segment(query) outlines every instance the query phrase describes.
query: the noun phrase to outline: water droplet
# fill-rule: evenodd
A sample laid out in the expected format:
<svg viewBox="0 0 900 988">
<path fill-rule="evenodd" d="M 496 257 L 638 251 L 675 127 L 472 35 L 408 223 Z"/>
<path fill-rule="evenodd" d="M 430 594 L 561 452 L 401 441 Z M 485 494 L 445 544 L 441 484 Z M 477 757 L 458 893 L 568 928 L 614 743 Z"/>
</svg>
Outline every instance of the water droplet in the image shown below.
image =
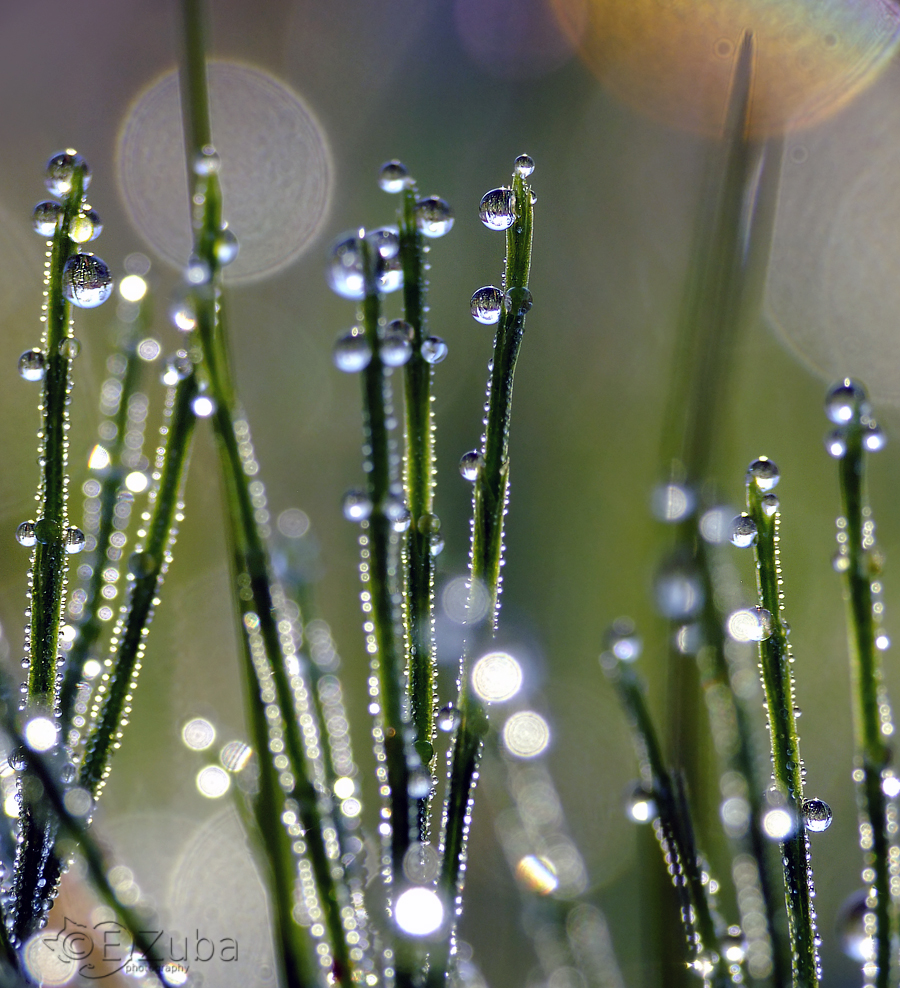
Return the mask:
<svg viewBox="0 0 900 988">
<path fill-rule="evenodd" d="M 23 745 L 12 750 L 7 757 L 8 765 L 15 771 L 23 771 L 28 765 L 27 753 Z"/>
<path fill-rule="evenodd" d="M 407 363 L 412 354 L 412 347 L 405 323 L 401 323 L 401 327 L 394 327 L 393 322 L 386 329 L 380 345 L 380 354 L 382 362 L 388 367 L 398 367 Z"/>
<path fill-rule="evenodd" d="M 666 522 L 678 522 L 690 516 L 696 504 L 696 499 L 691 489 L 676 483 L 668 483 L 656 487 L 651 497 L 651 511 L 658 520 Z"/>
<path fill-rule="evenodd" d="M 438 532 L 433 532 L 429 538 L 429 548 L 432 556 L 438 556 L 443 550 L 445 546 L 445 541 L 442 535 Z"/>
<path fill-rule="evenodd" d="M 222 266 L 226 266 L 232 263 L 238 256 L 240 249 L 240 245 L 237 237 L 231 229 L 226 228 L 220 231 L 216 238 L 214 246 L 214 251 L 217 262 Z"/>
<path fill-rule="evenodd" d="M 780 505 L 777 495 L 771 494 L 764 495 L 761 499 L 761 505 L 763 513 L 768 517 L 773 517 L 779 509 Z"/>
<path fill-rule="evenodd" d="M 344 496 L 342 504 L 342 510 L 345 518 L 350 521 L 359 522 L 366 520 L 371 516 L 373 505 L 366 492 L 355 489 L 347 492 Z"/>
<path fill-rule="evenodd" d="M 778 468 L 771 460 L 763 456 L 752 462 L 748 468 L 745 481 L 749 484 L 755 481 L 756 485 L 760 490 L 767 491 L 771 490 L 778 484 L 780 477 Z"/>
<path fill-rule="evenodd" d="M 464 479 L 472 482 L 476 481 L 481 468 L 484 462 L 483 458 L 480 452 L 475 449 L 464 454 L 461 458 L 459 464 L 460 474 Z"/>
<path fill-rule="evenodd" d="M 891 641 L 888 635 L 883 632 L 879 632 L 875 638 L 875 647 L 880 651 L 885 651 L 890 648 Z"/>
<path fill-rule="evenodd" d="M 74 337 L 66 337 L 60 341 L 58 349 L 59 355 L 68 360 L 74 360 L 79 355 L 81 348 L 80 341 Z"/>
<path fill-rule="evenodd" d="M 45 200 L 38 203 L 34 208 L 32 215 L 33 229 L 41 236 L 47 238 L 53 237 L 56 231 L 58 223 L 63 214 L 63 207 L 57 202 L 50 200 Z"/>
<path fill-rule="evenodd" d="M 411 799 L 424 799 L 429 795 L 432 789 L 432 778 L 430 774 L 425 768 L 419 767 L 410 772 L 408 783 L 408 792 Z"/>
<path fill-rule="evenodd" d="M 726 961 L 732 964 L 741 964 L 746 958 L 748 950 L 748 944 L 739 927 L 729 927 L 728 933 L 721 940 L 721 946 L 722 954 Z"/>
<path fill-rule="evenodd" d="M 181 286 L 174 291 L 168 312 L 170 320 L 177 330 L 187 333 L 195 329 L 197 325 L 197 315 L 195 298 L 189 286 Z M 202 283 L 198 281 L 192 281 L 192 273 L 198 278 L 209 280 L 209 269 L 207 263 L 197 258 L 196 265 L 192 268 L 193 258 L 188 267 L 187 272 L 188 279 L 194 285 Z"/>
<path fill-rule="evenodd" d="M 402 497 L 398 495 L 389 495 L 384 502 L 383 509 L 385 517 L 391 522 L 395 531 L 402 532 L 408 530 L 411 522 L 411 515 Z"/>
<path fill-rule="evenodd" d="M 34 349 L 25 352 L 21 355 L 18 361 L 18 370 L 21 377 L 25 380 L 31 382 L 39 381 L 44 378 L 46 371 L 45 357 L 42 351 Z"/>
<path fill-rule="evenodd" d="M 107 265 L 101 259 L 90 253 L 79 253 L 72 256 L 67 260 L 63 270 L 62 281 L 63 293 L 70 302 L 80 308 L 92 308 L 100 305 L 109 297 L 113 288 L 113 280 Z"/>
<path fill-rule="evenodd" d="M 439 710 L 437 716 L 437 725 L 438 729 L 444 732 L 449 733 L 455 730 L 459 726 L 461 719 L 460 711 L 452 704 L 448 703 Z"/>
<path fill-rule="evenodd" d="M 635 782 L 626 797 L 625 810 L 628 818 L 637 823 L 647 823 L 658 817 L 658 808 L 653 792 L 641 782 Z"/>
<path fill-rule="evenodd" d="M 86 539 L 85 534 L 78 527 L 70 526 L 65 530 L 65 549 L 68 554 L 76 554 L 82 551 L 85 545 Z"/>
<path fill-rule="evenodd" d="M 606 637 L 606 645 L 620 661 L 633 662 L 640 656 L 642 648 L 642 641 L 636 633 L 635 623 L 629 618 L 621 617 L 616 620 L 608 631 Z"/>
<path fill-rule="evenodd" d="M 371 360 L 372 353 L 363 330 L 359 327 L 353 327 L 349 332 L 338 338 L 334 346 L 333 355 L 334 364 L 340 370 L 346 373 L 353 373 L 361 371 L 367 367 Z"/>
<path fill-rule="evenodd" d="M 871 962 L 875 956 L 875 941 L 870 931 L 871 927 L 867 921 L 872 911 L 867 902 L 869 894 L 867 890 L 861 889 L 851 895 L 840 908 L 837 924 L 841 942 L 841 947 L 846 956 L 860 963 Z"/>
<path fill-rule="evenodd" d="M 509 229 L 515 221 L 515 195 L 511 189 L 499 188 L 490 191 L 483 196 L 480 204 L 479 215 L 483 224 L 489 229 L 496 231 L 503 231 Z"/>
<path fill-rule="evenodd" d="M 219 173 L 221 166 L 221 158 L 212 145 L 205 145 L 198 154 L 195 159 L 193 165 L 194 174 L 198 176 L 207 176 Z"/>
<path fill-rule="evenodd" d="M 529 289 L 522 287 L 512 287 L 505 293 L 503 301 L 508 311 L 516 313 L 518 315 L 523 315 L 532 309 L 533 303 L 533 298 Z"/>
<path fill-rule="evenodd" d="M 425 237 L 436 238 L 443 236 L 450 231 L 454 222 L 452 210 L 448 203 L 439 197 L 428 197 L 418 201 L 415 206 L 416 226 Z"/>
<path fill-rule="evenodd" d="M 100 216 L 93 208 L 87 207 L 73 218 L 69 227 L 69 237 L 74 242 L 80 244 L 94 240 L 102 233 L 103 225 Z"/>
<path fill-rule="evenodd" d="M 851 562 L 848 552 L 842 548 L 837 551 L 832 558 L 832 565 L 834 570 L 839 573 L 843 573 L 849 570 Z"/>
<path fill-rule="evenodd" d="M 179 352 L 167 359 L 165 368 L 161 376 L 162 383 L 170 387 L 187 378 L 193 369 L 193 364 L 189 357 L 184 352 Z"/>
<path fill-rule="evenodd" d="M 60 769 L 60 778 L 63 783 L 68 784 L 72 782 L 76 775 L 76 766 L 71 762 L 65 762 Z"/>
<path fill-rule="evenodd" d="M 825 411 L 828 418 L 837 425 L 845 425 L 852 421 L 855 415 L 861 414 L 866 410 L 867 400 L 865 389 L 858 383 L 846 377 L 844 380 L 832 387 L 826 395 L 825 406 Z"/>
<path fill-rule="evenodd" d="M 379 171 L 378 180 L 379 187 L 385 192 L 392 194 L 397 194 L 401 192 L 411 184 L 407 167 L 398 160 L 391 160 L 382 165 Z"/>
<path fill-rule="evenodd" d="M 398 256 L 400 249 L 399 230 L 394 225 L 375 229 L 366 234 L 366 239 L 380 259 L 390 259 Z"/>
<path fill-rule="evenodd" d="M 528 177 L 533 173 L 535 166 L 533 159 L 528 154 L 522 154 L 515 159 L 514 166 L 514 170 L 516 174 L 522 177 Z"/>
<path fill-rule="evenodd" d="M 868 451 L 873 452 L 880 451 L 886 444 L 886 436 L 883 430 L 879 426 L 872 424 L 863 432 L 862 439 L 863 445 Z"/>
<path fill-rule="evenodd" d="M 425 362 L 433 365 L 442 362 L 446 357 L 448 353 L 448 347 L 445 341 L 439 337 L 435 336 L 431 336 L 424 340 L 421 346 L 421 355 Z"/>
<path fill-rule="evenodd" d="M 828 452 L 833 458 L 839 459 L 844 457 L 847 451 L 847 446 L 845 432 L 843 428 L 838 428 L 829 433 L 825 438 L 825 445 Z"/>
<path fill-rule="evenodd" d="M 732 613 L 728 618 L 726 624 L 726 629 L 729 635 L 733 640 L 741 642 L 759 642 L 767 640 L 771 636 L 773 629 L 773 621 L 771 612 L 758 606 L 750 608 L 740 609 Z"/>
<path fill-rule="evenodd" d="M 757 527 L 755 521 L 747 513 L 743 513 L 732 520 L 730 541 L 738 548 L 746 548 L 753 544 L 757 538 Z"/>
<path fill-rule="evenodd" d="M 807 829 L 813 832 L 823 832 L 829 828 L 833 819 L 833 813 L 829 805 L 822 800 L 817 798 L 803 799 L 801 810 L 804 823 Z"/>
<path fill-rule="evenodd" d="M 658 610 L 664 617 L 677 621 L 687 620 L 697 613 L 704 603 L 704 595 L 702 587 L 695 573 L 676 563 L 665 566 L 659 573 L 655 582 L 655 597 Z"/>
<path fill-rule="evenodd" d="M 431 882 L 436 878 L 440 868 L 441 860 L 440 856 L 433 846 L 427 843 L 413 842 L 408 849 L 403 860 L 403 872 L 408 880 L 417 884 L 423 884 Z"/>
<path fill-rule="evenodd" d="M 889 770 L 883 775 L 881 786 L 883 793 L 890 799 L 895 799 L 900 793 L 900 778 Z"/>
<path fill-rule="evenodd" d="M 31 547 L 35 545 L 37 541 L 35 533 L 35 523 L 31 521 L 25 521 L 17 527 L 15 535 L 17 541 L 22 545 L 26 547 Z"/>
<path fill-rule="evenodd" d="M 215 400 L 204 392 L 195 396 L 191 402 L 191 409 L 194 415 L 199 418 L 207 418 L 214 414 L 217 406 Z"/>
<path fill-rule="evenodd" d="M 61 536 L 61 529 L 59 525 L 49 519 L 44 518 L 39 520 L 35 525 L 34 533 L 37 541 L 42 544 L 48 544 L 60 540 Z"/>
<path fill-rule="evenodd" d="M 487 286 L 477 290 L 473 295 L 471 301 L 471 312 L 473 319 L 480 323 L 487 325 L 493 325 L 499 321 L 504 297 L 503 293 L 497 288 L 493 286 Z"/>
<path fill-rule="evenodd" d="M 72 188 L 75 169 L 80 168 L 83 173 L 83 181 L 82 185 L 84 192 L 89 188 L 91 176 L 90 169 L 83 157 L 72 150 L 68 150 L 59 153 L 50 158 L 46 166 L 45 179 L 45 184 L 51 195 L 62 197 L 69 193 Z"/>
<path fill-rule="evenodd" d="M 207 261 L 193 253 L 189 258 L 185 274 L 185 279 L 191 285 L 201 285 L 206 284 L 210 281 L 211 275 L 210 265 Z M 179 308 L 186 300 L 190 298 L 189 294 L 182 289 L 178 300 L 179 306 L 173 305 L 170 311 L 170 317 L 177 328 L 185 330 L 193 328 L 196 323 L 196 318 L 191 303 L 189 319 L 183 319 Z"/>
<path fill-rule="evenodd" d="M 365 280 L 361 250 L 358 238 L 354 236 L 342 239 L 332 248 L 330 261 L 326 272 L 329 285 L 336 294 L 347 299 L 360 300 L 365 297 Z"/>
</svg>

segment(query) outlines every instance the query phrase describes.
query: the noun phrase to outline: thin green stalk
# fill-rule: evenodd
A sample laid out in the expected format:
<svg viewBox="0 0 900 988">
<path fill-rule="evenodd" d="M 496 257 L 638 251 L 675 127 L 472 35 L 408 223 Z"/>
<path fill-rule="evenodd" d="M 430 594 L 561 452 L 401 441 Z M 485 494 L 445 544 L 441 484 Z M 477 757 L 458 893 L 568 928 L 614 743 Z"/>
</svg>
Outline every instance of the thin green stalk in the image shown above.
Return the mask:
<svg viewBox="0 0 900 988">
<path fill-rule="evenodd" d="M 174 539 L 195 422 L 192 404 L 197 392 L 197 380 L 192 370 L 178 384 L 168 398 L 169 414 L 165 426 L 165 443 L 158 486 L 152 494 L 152 513 L 143 539 L 129 565 L 133 576 L 126 610 L 114 633 L 105 667 L 106 676 L 102 679 L 94 698 L 91 728 L 86 740 L 85 753 L 79 775 L 79 783 L 96 799 L 109 772 L 112 752 L 119 747 L 123 727 L 127 724 L 134 690 L 146 642 L 146 637 L 161 584 L 167 569 L 170 550 Z"/>
<path fill-rule="evenodd" d="M 751 466 L 747 488 L 748 512 L 756 526 L 757 538 L 755 549 L 759 595 L 761 608 L 757 613 L 761 675 L 766 701 L 775 785 L 796 822 L 792 832 L 780 842 L 783 858 L 786 902 L 793 957 L 792 972 L 794 988 L 817 988 L 821 976 L 817 945 L 816 915 L 812 899 L 814 894 L 809 845 L 803 814 L 803 772 L 795 719 L 795 703 L 791 652 L 786 628 L 782 618 L 783 598 L 778 542 L 779 511 L 776 504 L 764 503 L 770 483 L 760 483 Z"/>
<path fill-rule="evenodd" d="M 503 520 L 507 507 L 509 474 L 509 434 L 514 373 L 531 299 L 528 284 L 532 253 L 533 219 L 532 189 L 524 176 L 517 170 L 513 178 L 514 219 L 506 234 L 505 294 L 495 339 L 480 465 L 475 482 L 470 577 L 472 587 L 484 586 L 489 598 L 488 629 L 492 631 L 498 617 L 503 545 Z M 449 785 L 445 802 L 442 835 L 443 860 L 439 884 L 447 908 L 460 912 L 462 867 L 465 857 L 471 809 L 483 740 L 489 725 L 484 704 L 471 687 L 468 655 L 462 657 L 458 706 L 460 718 L 451 753 Z M 431 952 L 428 988 L 439 988 L 446 979 L 450 958 L 452 931 Z"/>
<path fill-rule="evenodd" d="M 185 49 L 181 75 L 189 181 L 194 190 L 194 246 L 197 257 L 208 266 L 210 291 L 195 293 L 198 338 L 214 407 L 212 419 L 221 465 L 233 574 L 239 611 L 240 633 L 245 662 L 255 671 L 254 650 L 257 643 L 262 647 L 274 690 L 291 777 L 286 796 L 296 801 L 334 959 L 334 975 L 339 983 L 349 985 L 354 977 L 341 912 L 346 903 L 339 877 L 343 870 L 339 862 L 332 860 L 326 847 L 320 795 L 312 780 L 299 725 L 298 699 L 289 676 L 273 598 L 266 547 L 255 513 L 260 496 L 250 491 L 258 472 L 247 422 L 238 406 L 228 354 L 220 303 L 216 298 L 221 282 L 221 265 L 217 249 L 223 232 L 221 190 L 215 166 L 196 176 L 193 165 L 211 148 L 201 0 L 183 0 Z M 263 717 L 263 702 L 258 696 L 251 701 L 249 717 Z M 277 855 L 272 861 L 272 869 L 281 867 Z"/>
<path fill-rule="evenodd" d="M 844 406 L 850 417 L 841 431 L 846 449 L 838 462 L 844 525 L 837 567 L 844 572 L 848 619 L 848 635 L 854 703 L 855 773 L 861 819 L 861 837 L 866 869 L 873 874 L 867 905 L 874 920 L 871 932 L 867 924 L 867 934 L 873 942 L 872 962 L 865 965 L 866 984 L 886 988 L 890 983 L 896 931 L 896 905 L 891 893 L 891 849 L 896 840 L 890 818 L 890 801 L 884 790 L 885 770 L 891 762 L 891 751 L 885 739 L 894 733 L 876 641 L 880 621 L 876 614 L 877 596 L 874 585 L 879 582 L 879 566 L 874 539 L 874 526 L 865 496 L 865 451 L 867 438 L 874 448 L 880 448 L 879 431 L 869 416 L 863 390 L 848 380 L 835 390 L 856 391 Z"/>
<path fill-rule="evenodd" d="M 423 763 L 430 766 L 434 759 L 436 666 L 433 605 L 434 573 L 433 538 L 437 533 L 437 519 L 433 512 L 433 498 L 435 482 L 434 444 L 434 419 L 432 409 L 433 365 L 423 357 L 423 344 L 426 340 L 425 289 L 423 238 L 417 226 L 415 213 L 416 191 L 412 185 L 404 190 L 399 228 L 400 250 L 404 279 L 404 318 L 412 329 L 412 354 L 405 367 L 406 448 L 404 483 L 410 516 L 410 524 L 404 545 L 405 593 L 404 616 L 408 655 L 410 718 L 414 728 L 416 749 Z M 417 800 L 419 840 L 428 841 L 430 821 L 429 795 Z"/>
<path fill-rule="evenodd" d="M 658 814 L 654 825 L 680 900 L 682 919 L 692 966 L 707 982 L 722 986 L 730 983 L 728 964 L 721 951 L 715 918 L 704 882 L 682 775 L 670 773 L 665 764 L 655 729 L 646 704 L 643 684 L 631 667 L 619 661 L 609 653 L 605 653 L 602 666 L 615 687 L 632 726 L 643 779 L 649 784 Z"/>
</svg>

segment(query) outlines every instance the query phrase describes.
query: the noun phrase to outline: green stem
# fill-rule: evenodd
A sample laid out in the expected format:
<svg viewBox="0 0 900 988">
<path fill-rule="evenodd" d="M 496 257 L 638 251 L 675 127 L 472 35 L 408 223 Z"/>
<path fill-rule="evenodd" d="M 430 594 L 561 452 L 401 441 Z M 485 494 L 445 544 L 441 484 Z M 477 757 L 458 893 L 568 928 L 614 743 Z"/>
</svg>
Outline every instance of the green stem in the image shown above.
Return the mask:
<svg viewBox="0 0 900 988">
<path fill-rule="evenodd" d="M 788 808 L 797 821 L 793 834 L 781 842 L 784 869 L 785 891 L 793 958 L 792 972 L 794 988 L 817 988 L 820 978 L 820 969 L 816 940 L 815 910 L 812 901 L 814 893 L 808 838 L 803 819 L 803 769 L 799 751 L 799 739 L 796 728 L 794 687 L 791 669 L 791 651 L 782 615 L 782 583 L 778 543 L 779 513 L 777 509 L 770 515 L 763 508 L 764 491 L 752 476 L 748 478 L 747 498 L 748 510 L 757 527 L 756 560 L 760 605 L 769 615 L 760 614 L 762 623 L 771 622 L 771 632 L 759 645 L 761 676 L 766 699 L 774 778 L 777 789 L 788 802 Z"/>
<path fill-rule="evenodd" d="M 109 772 L 112 753 L 119 746 L 123 728 L 128 722 L 132 697 L 144 650 L 147 631 L 168 564 L 168 558 L 174 538 L 195 421 L 191 405 L 197 393 L 196 377 L 191 371 L 177 386 L 169 396 L 170 414 L 164 429 L 166 440 L 159 484 L 153 495 L 153 509 L 142 547 L 138 546 L 130 564 L 133 576 L 126 613 L 113 638 L 105 665 L 106 675 L 97 691 L 92 712 L 92 726 L 79 776 L 80 782 L 96 799 Z"/>
<path fill-rule="evenodd" d="M 846 520 L 845 593 L 848 610 L 848 633 L 854 703 L 854 727 L 857 773 L 863 773 L 857 788 L 861 817 L 866 868 L 875 873 L 870 885 L 869 905 L 875 924 L 869 935 L 874 945 L 873 960 L 878 969 L 873 976 L 866 972 L 867 983 L 883 988 L 890 984 L 894 926 L 896 918 L 890 885 L 890 857 L 893 844 L 889 814 L 889 801 L 883 789 L 883 772 L 890 762 L 891 751 L 884 738 L 893 732 L 882 672 L 875 641 L 877 628 L 871 579 L 878 569 L 873 559 L 874 535 L 866 529 L 869 515 L 865 497 L 865 460 L 863 438 L 871 423 L 863 421 L 861 403 L 857 403 L 851 420 L 844 430 L 846 451 L 838 464 L 843 513 Z"/>
<path fill-rule="evenodd" d="M 515 219 L 507 231 L 504 285 L 508 290 L 504 300 L 494 344 L 481 463 L 475 483 L 470 578 L 472 587 L 483 586 L 489 597 L 489 631 L 495 627 L 499 610 L 500 574 L 503 545 L 503 520 L 507 507 L 509 472 L 509 435 L 514 372 L 531 298 L 528 288 L 532 251 L 533 207 L 531 187 L 522 175 L 514 174 Z M 451 752 L 449 785 L 445 803 L 442 833 L 443 857 L 440 886 L 447 908 L 458 912 L 462 894 L 461 881 L 473 797 L 483 741 L 489 725 L 484 704 L 471 687 L 468 654 L 462 659 L 458 708 L 461 716 Z M 451 953 L 451 933 L 437 944 L 431 954 L 428 988 L 440 988 L 446 979 Z M 476 631 L 478 638 L 490 632 Z"/>
<path fill-rule="evenodd" d="M 434 563 L 432 536 L 436 531 L 436 517 L 433 512 L 435 477 L 432 399 L 433 366 L 422 356 L 422 344 L 426 341 L 425 288 L 422 236 L 417 227 L 415 213 L 416 191 L 412 187 L 405 189 L 399 227 L 400 249 L 404 278 L 404 316 L 412 331 L 412 354 L 405 367 L 406 444 L 405 469 L 405 488 L 411 518 L 405 544 L 405 605 L 404 614 L 408 653 L 410 717 L 415 730 L 416 748 L 424 765 L 431 765 L 433 757 L 436 666 L 433 609 Z M 426 841 L 429 836 L 429 796 L 417 800 L 419 840 Z"/>
</svg>

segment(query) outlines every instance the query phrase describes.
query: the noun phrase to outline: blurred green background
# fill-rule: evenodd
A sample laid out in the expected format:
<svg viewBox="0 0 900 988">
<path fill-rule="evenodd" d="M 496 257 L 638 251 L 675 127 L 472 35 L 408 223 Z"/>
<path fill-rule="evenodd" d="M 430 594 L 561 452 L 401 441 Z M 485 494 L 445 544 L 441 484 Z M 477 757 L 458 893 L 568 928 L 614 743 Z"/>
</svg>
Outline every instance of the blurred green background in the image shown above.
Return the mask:
<svg viewBox="0 0 900 988">
<path fill-rule="evenodd" d="M 491 333 L 468 316 L 471 292 L 499 280 L 504 238 L 485 230 L 476 213 L 482 193 L 508 180 L 514 157 L 525 150 L 535 158 L 536 230 L 531 312 L 517 374 L 501 638 L 524 659 L 529 694 L 552 719 L 549 764 L 590 876 L 590 896 L 608 915 L 627 985 L 649 984 L 637 853 L 649 847 L 622 814 L 623 793 L 636 772 L 627 728 L 597 664 L 604 631 L 616 616 L 631 614 L 645 638 L 644 670 L 656 711 L 662 713 L 666 629 L 651 606 L 652 574 L 670 536 L 649 514 L 649 493 L 661 477 L 658 448 L 676 315 L 709 144 L 706 140 L 647 119 L 615 100 L 570 50 L 539 4 L 437 2 L 215 0 L 211 6 L 211 54 L 265 70 L 302 98 L 318 123 L 329 163 L 328 212 L 296 261 L 267 278 L 235 285 L 228 293 L 233 357 L 274 514 L 299 506 L 309 515 L 321 550 L 320 608 L 340 645 L 359 761 L 369 757 L 355 529 L 340 516 L 341 494 L 362 479 L 358 382 L 332 369 L 331 345 L 354 320 L 353 306 L 330 293 L 322 276 L 329 243 L 344 230 L 392 222 L 396 202 L 376 188 L 378 166 L 394 156 L 405 161 L 423 193 L 443 195 L 456 210 L 456 227 L 431 248 L 431 330 L 449 342 L 450 355 L 437 370 L 438 509 L 446 539 L 438 586 L 466 570 L 470 487 L 457 473 L 458 456 L 477 444 Z M 771 304 L 740 343 L 728 416 L 720 422 L 714 469 L 723 498 L 740 507 L 746 463 L 766 453 L 782 470 L 783 558 L 809 792 L 832 804 L 836 822 L 813 846 L 827 986 L 858 983 L 858 968 L 840 956 L 833 927 L 840 903 L 860 885 L 844 618 L 839 579 L 831 568 L 838 499 L 835 465 L 824 452 L 822 400 L 829 377 L 850 372 L 872 379 L 878 415 L 891 437 L 897 436 L 900 358 L 894 324 L 900 198 L 898 68 L 892 65 L 857 102 L 817 128 L 788 135 Z M 0 9 L 0 216 L 0 275 L 2 458 L 0 517 L 10 549 L 0 556 L 0 619 L 17 665 L 28 559 L 12 532 L 31 513 L 36 480 L 37 392 L 16 375 L 16 357 L 38 341 L 43 243 L 29 229 L 46 157 L 67 145 L 79 149 L 94 170 L 89 199 L 106 224 L 94 248 L 118 274 L 130 251 L 152 256 L 157 335 L 168 353 L 180 343 L 164 312 L 179 273 L 159 260 L 131 221 L 119 177 L 120 134 L 138 95 L 176 64 L 179 10 L 174 2 L 32 0 Z M 222 809 L 198 795 L 193 779 L 202 762 L 180 743 L 181 725 L 193 715 L 210 718 L 223 742 L 242 735 L 241 696 L 214 451 L 209 431 L 201 422 L 186 492 L 186 516 L 153 630 L 132 720 L 97 819 L 142 881 L 154 886 L 199 826 L 203 841 L 214 841 Z M 518 899 L 491 824 L 504 799 L 500 777 L 488 779 L 476 810 L 463 930 L 491 987 L 505 988 L 542 981 L 520 925 Z M 72 515 L 77 518 L 115 307 L 76 315 L 81 344 L 72 403 Z M 898 443 L 872 459 L 870 491 L 886 568 L 886 627 L 890 634 L 900 611 L 900 580 L 891 566 L 900 537 Z M 244 222 L 278 230 L 278 204 L 254 205 L 253 188 L 270 174 L 240 174 Z M 277 176 L 286 177 L 284 210 L 291 211 L 292 147 L 273 129 L 260 138 Z M 160 142 L 180 137 L 133 127 L 129 153 L 152 163 Z M 211 865 L 195 881 L 199 898 L 222 898 L 223 878 Z M 179 191 L 164 175 L 152 176 L 143 193 L 177 206 Z M 900 674 L 890 650 L 885 657 L 888 688 L 900 698 Z M 736 558 L 748 595 L 754 586 L 751 559 Z M 147 391 L 158 409 L 163 395 L 153 369 Z M 718 797 L 712 785 L 705 819 L 714 822 Z M 369 785 L 366 820 L 375 821 L 374 786 Z M 246 938 L 266 936 L 261 918 Z"/>
</svg>

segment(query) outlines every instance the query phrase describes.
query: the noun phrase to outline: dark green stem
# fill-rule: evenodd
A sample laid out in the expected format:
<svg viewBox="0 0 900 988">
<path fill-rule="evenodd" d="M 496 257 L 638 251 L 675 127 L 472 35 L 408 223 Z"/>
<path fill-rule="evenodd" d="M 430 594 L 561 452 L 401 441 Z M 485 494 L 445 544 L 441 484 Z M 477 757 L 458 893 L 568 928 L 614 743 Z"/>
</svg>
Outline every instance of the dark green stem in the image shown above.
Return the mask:
<svg viewBox="0 0 900 988">
<path fill-rule="evenodd" d="M 782 614 L 781 574 L 778 543 L 779 511 L 769 515 L 763 508 L 764 492 L 751 476 L 747 492 L 748 510 L 757 527 L 756 559 L 760 605 L 768 614 L 759 614 L 762 624 L 771 623 L 771 632 L 759 645 L 761 676 L 766 699 L 775 785 L 796 819 L 796 826 L 792 835 L 781 841 L 783 859 L 786 903 L 793 956 L 793 988 L 817 988 L 820 978 L 819 962 L 816 944 L 815 910 L 812 902 L 813 884 L 808 839 L 803 819 L 803 774 L 795 716 L 795 702 L 790 649 Z"/>
<path fill-rule="evenodd" d="M 857 790 L 860 810 L 868 835 L 863 840 L 866 867 L 875 874 L 870 886 L 869 906 L 874 919 L 874 928 L 869 934 L 874 945 L 873 960 L 878 969 L 873 978 L 867 975 L 867 983 L 883 988 L 890 984 L 895 912 L 890 886 L 890 856 L 893 843 L 889 818 L 889 801 L 883 789 L 883 772 L 890 762 L 891 752 L 885 741 L 885 727 L 891 732 L 890 715 L 882 713 L 887 707 L 882 671 L 875 643 L 877 625 L 873 608 L 872 577 L 877 571 L 873 556 L 874 538 L 865 529 L 868 514 L 865 498 L 865 460 L 863 437 L 870 424 L 861 422 L 860 408 L 858 404 L 845 430 L 846 452 L 838 463 L 843 512 L 846 522 L 845 593 L 848 609 L 848 633 L 854 703 L 854 728 L 857 769 L 863 773 Z"/>
</svg>

